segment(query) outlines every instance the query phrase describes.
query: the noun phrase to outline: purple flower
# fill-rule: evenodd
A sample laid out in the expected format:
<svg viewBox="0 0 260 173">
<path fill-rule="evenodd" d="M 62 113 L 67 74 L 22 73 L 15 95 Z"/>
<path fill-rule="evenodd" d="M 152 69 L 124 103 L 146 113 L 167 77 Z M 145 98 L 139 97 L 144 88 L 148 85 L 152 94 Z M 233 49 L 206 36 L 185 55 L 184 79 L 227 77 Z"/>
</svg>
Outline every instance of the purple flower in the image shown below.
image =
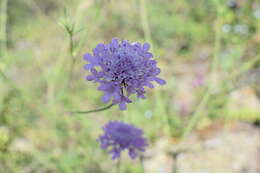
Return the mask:
<svg viewBox="0 0 260 173">
<path fill-rule="evenodd" d="M 85 65 L 85 70 L 90 70 L 91 74 L 86 77 L 87 80 L 96 82 L 100 83 L 98 89 L 104 92 L 102 99 L 103 102 L 108 102 L 112 99 L 112 104 L 118 104 L 121 110 L 126 110 L 126 103 L 131 103 L 129 96 L 133 94 L 137 94 L 137 97 L 145 99 L 145 91 L 144 87 L 154 88 L 154 84 L 150 83 L 154 81 L 163 86 L 166 82 L 162 79 L 158 77 L 160 70 L 156 65 L 158 63 L 152 59 L 153 55 L 148 51 L 151 46 L 147 43 L 141 44 L 137 42 L 135 43 L 130 43 L 125 40 L 120 42 L 115 37 L 108 45 L 101 43 L 96 46 L 93 50 L 93 55 L 88 53 L 84 55 L 84 59 L 90 63 Z"/>
<path fill-rule="evenodd" d="M 132 125 L 128 124 L 118 121 L 110 121 L 110 122 L 106 124 L 103 128 L 104 134 L 99 137 L 98 140 L 101 144 L 101 148 L 103 149 L 107 149 L 112 156 L 113 160 L 120 157 L 121 153 L 121 151 L 126 150 L 128 150 L 128 154 L 132 159 L 136 158 L 139 152 L 143 152 L 145 151 L 145 147 L 148 145 L 146 139 L 142 137 L 143 133 L 142 129 L 137 128 Z"/>
<path fill-rule="evenodd" d="M 197 74 L 196 74 L 195 78 L 192 82 L 193 87 L 196 88 L 197 88 L 203 85 L 205 81 L 205 75 L 203 73 L 199 73 Z"/>
</svg>

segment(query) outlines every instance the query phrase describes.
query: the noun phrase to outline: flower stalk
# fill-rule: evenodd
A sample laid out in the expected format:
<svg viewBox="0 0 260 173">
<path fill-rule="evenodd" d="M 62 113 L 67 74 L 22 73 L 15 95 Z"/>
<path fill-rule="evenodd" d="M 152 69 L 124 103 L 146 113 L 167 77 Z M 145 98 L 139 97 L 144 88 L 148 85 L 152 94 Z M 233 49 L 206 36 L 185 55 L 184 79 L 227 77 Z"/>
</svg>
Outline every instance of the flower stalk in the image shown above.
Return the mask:
<svg viewBox="0 0 260 173">
<path fill-rule="evenodd" d="M 7 18 L 7 14 L 8 0 L 1 0 L 0 7 L 0 56 L 4 56 L 2 55 L 6 54 L 7 50 L 7 39 L 6 32 Z"/>
<path fill-rule="evenodd" d="M 85 111 L 73 111 L 69 113 L 76 114 L 86 114 L 98 112 L 104 111 L 109 109 L 115 104 L 109 104 L 109 105 L 101 108 Z"/>
<path fill-rule="evenodd" d="M 214 85 L 214 80 L 216 76 L 219 64 L 219 54 L 221 46 L 221 5 L 219 1 L 217 0 L 214 1 L 217 9 L 217 16 L 215 22 L 215 33 L 216 31 L 215 38 L 214 47 L 213 58 L 211 66 L 211 80 L 206 91 L 205 92 L 202 98 L 200 103 L 198 105 L 189 122 L 188 123 L 187 127 L 186 127 L 182 136 L 182 139 L 184 139 L 189 135 L 192 130 L 196 125 L 199 119 L 201 119 L 202 115 L 202 111 L 205 106 L 206 106 L 208 101 L 209 101 Z"/>
</svg>

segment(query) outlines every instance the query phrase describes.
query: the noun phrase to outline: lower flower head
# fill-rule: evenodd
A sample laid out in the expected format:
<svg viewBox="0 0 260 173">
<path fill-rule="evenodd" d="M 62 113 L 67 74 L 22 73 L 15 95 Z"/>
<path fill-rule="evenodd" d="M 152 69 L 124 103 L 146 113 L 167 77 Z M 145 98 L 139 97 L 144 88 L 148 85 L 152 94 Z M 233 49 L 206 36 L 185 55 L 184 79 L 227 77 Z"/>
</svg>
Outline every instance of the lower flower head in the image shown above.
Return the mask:
<svg viewBox="0 0 260 173">
<path fill-rule="evenodd" d="M 103 102 L 108 102 L 112 99 L 112 104 L 118 104 L 121 110 L 126 110 L 126 103 L 131 103 L 129 96 L 133 94 L 136 94 L 138 98 L 145 98 L 144 93 L 145 95 L 145 86 L 150 88 L 154 87 L 152 83 L 154 81 L 161 85 L 165 84 L 165 81 L 157 76 L 159 75 L 160 69 L 156 66 L 157 62 L 151 58 L 154 56 L 148 51 L 150 46 L 148 43 L 141 44 L 137 42 L 138 43 L 130 43 L 125 40 L 120 42 L 115 37 L 108 45 L 101 43 L 96 46 L 93 50 L 93 55 L 88 53 L 84 55 L 84 59 L 90 63 L 85 65 L 85 69 L 90 71 L 92 73 L 86 77 L 87 80 L 97 82 L 101 84 L 98 89 L 104 92 L 102 99 Z"/>
<path fill-rule="evenodd" d="M 143 132 L 141 129 L 137 128 L 130 124 L 128 124 L 118 121 L 112 121 L 108 123 L 103 127 L 104 134 L 99 137 L 98 140 L 100 142 L 102 150 L 103 149 L 108 150 L 109 153 L 112 154 L 112 159 L 115 159 L 120 157 L 121 153 L 121 151 L 125 150 L 129 150 L 128 151 L 129 156 L 133 159 L 137 157 L 139 152 L 143 152 L 145 151 L 145 147 L 148 145 L 146 140 L 143 136 Z"/>
</svg>

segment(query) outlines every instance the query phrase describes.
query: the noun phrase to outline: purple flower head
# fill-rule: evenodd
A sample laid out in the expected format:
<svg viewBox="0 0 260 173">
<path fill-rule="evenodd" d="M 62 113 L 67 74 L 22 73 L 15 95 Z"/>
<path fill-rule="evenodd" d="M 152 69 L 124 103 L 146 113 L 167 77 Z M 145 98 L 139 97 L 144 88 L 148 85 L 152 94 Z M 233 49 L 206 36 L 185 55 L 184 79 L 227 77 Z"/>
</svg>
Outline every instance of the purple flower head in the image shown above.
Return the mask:
<svg viewBox="0 0 260 173">
<path fill-rule="evenodd" d="M 90 63 L 85 65 L 85 69 L 90 71 L 92 73 L 86 77 L 87 80 L 97 82 L 100 84 L 98 89 L 104 92 L 102 99 L 103 102 L 108 102 L 112 99 L 112 104 L 118 104 L 121 110 L 126 110 L 126 103 L 131 103 L 129 96 L 136 93 L 138 98 L 144 98 L 145 91 L 144 87 L 146 86 L 153 89 L 154 85 L 150 82 L 154 81 L 163 86 L 166 82 L 162 79 L 158 77 L 160 70 L 156 65 L 158 63 L 152 59 L 153 55 L 148 51 L 151 46 L 147 43 L 141 44 L 137 42 L 135 43 L 130 43 L 125 40 L 120 42 L 115 37 L 108 45 L 101 43 L 96 46 L 93 50 L 93 55 L 88 53 L 84 55 L 84 59 Z"/>
<path fill-rule="evenodd" d="M 143 133 L 142 129 L 137 128 L 132 125 L 128 124 L 118 121 L 110 121 L 110 122 L 106 124 L 103 128 L 104 134 L 99 137 L 98 140 L 101 144 L 101 148 L 104 149 L 108 150 L 111 155 L 112 153 L 112 158 L 113 160 L 120 157 L 121 153 L 121 151 L 126 150 L 128 150 L 128 153 L 131 158 L 134 159 L 136 158 L 139 152 L 143 152 L 145 151 L 145 147 L 148 145 L 146 139 L 142 137 Z"/>
</svg>

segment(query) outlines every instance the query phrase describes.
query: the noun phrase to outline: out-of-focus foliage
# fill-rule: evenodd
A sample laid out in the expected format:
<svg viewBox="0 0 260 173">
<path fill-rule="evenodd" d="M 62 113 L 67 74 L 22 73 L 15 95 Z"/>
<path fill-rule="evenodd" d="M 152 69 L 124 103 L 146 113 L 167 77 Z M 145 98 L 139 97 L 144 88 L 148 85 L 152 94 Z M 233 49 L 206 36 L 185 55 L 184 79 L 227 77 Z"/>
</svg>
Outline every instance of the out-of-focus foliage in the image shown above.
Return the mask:
<svg viewBox="0 0 260 173">
<path fill-rule="evenodd" d="M 100 149 L 96 140 L 101 131 L 103 124 L 109 120 L 122 120 L 143 128 L 145 135 L 149 138 L 151 147 L 159 137 L 168 136 L 178 141 L 186 131 L 194 114 L 198 114 L 199 120 L 197 123 L 199 128 L 216 120 L 223 120 L 227 123 L 231 120 L 241 120 L 250 122 L 259 121 L 260 117 L 259 87 L 260 49 L 260 3 L 256 0 L 126 0 L 23 0 L 0 0 L 8 2 L 6 13 L 7 18 L 6 23 L 2 21 L 0 27 L 6 26 L 7 50 L 1 49 L 0 66 L 0 172 L 8 173 L 53 172 L 69 173 L 98 172 L 115 172 L 113 161 Z M 153 45 L 152 50 L 162 71 L 161 76 L 167 80 L 167 85 L 148 91 L 147 100 L 137 100 L 130 104 L 127 111 L 120 111 L 115 107 L 103 112 L 86 115 L 82 114 L 72 115 L 68 112 L 75 110 L 87 110 L 104 106 L 100 101 L 101 93 L 96 90 L 96 85 L 85 80 L 86 73 L 83 69 L 84 62 L 81 56 L 86 52 L 90 52 L 97 43 L 110 41 L 114 37 L 142 42 L 149 41 Z M 69 36 L 61 25 L 64 20 L 64 9 L 67 10 L 70 20 L 80 32 L 73 35 L 75 46 L 74 54 L 76 61 L 74 67 L 72 78 L 67 85 L 71 60 L 71 55 L 69 49 Z M 131 160 L 125 159 L 122 168 L 125 172 L 140 172 L 141 168 L 137 162 L 130 164 Z M 206 103 L 198 108 L 209 86 L 212 87 Z"/>
</svg>

